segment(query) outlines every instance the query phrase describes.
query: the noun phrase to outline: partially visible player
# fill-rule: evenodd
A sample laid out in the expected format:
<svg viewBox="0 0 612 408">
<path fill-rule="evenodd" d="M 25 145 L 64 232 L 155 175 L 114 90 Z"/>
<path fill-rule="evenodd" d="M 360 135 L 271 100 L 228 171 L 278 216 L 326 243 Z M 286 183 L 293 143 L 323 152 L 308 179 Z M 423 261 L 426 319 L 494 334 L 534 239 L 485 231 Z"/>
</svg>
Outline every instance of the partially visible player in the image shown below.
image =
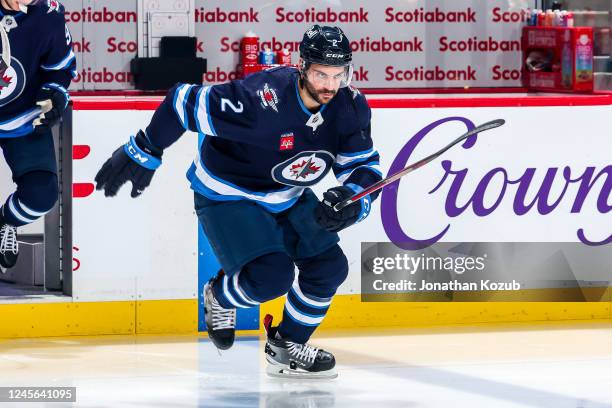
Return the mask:
<svg viewBox="0 0 612 408">
<path fill-rule="evenodd" d="M 321 203 L 309 187 L 319 182 L 332 169 L 341 185 L 324 192 L 325 201 L 335 204 L 381 179 L 378 154 L 373 145 L 370 133 L 371 112 L 363 95 L 349 86 L 352 75 L 352 54 L 349 41 L 340 28 L 315 25 L 306 32 L 301 43 L 299 68 L 281 67 L 250 75 L 245 79 L 215 86 L 177 85 L 168 94 L 145 131 L 140 131 L 125 145 L 116 150 L 96 176 L 97 189 L 104 189 L 105 195 L 113 197 L 124 182 L 132 181 L 131 197 L 136 197 L 149 185 L 155 169 L 161 165 L 162 152 L 188 130 L 205 134 L 205 139 L 187 176 L 195 193 L 195 207 L 200 222 L 223 269 L 204 288 L 207 330 L 211 339 L 220 350 L 231 347 L 234 340 L 236 308 L 247 308 L 287 294 L 282 323 L 274 328 L 270 316 L 264 322 L 268 335 L 265 351 L 271 375 L 335 376 L 335 359 L 332 354 L 306 343 L 326 315 L 336 291 L 348 274 L 348 262 L 338 243 L 337 232 L 365 219 L 378 192 L 337 212 L 328 205 Z M 294 282 L 296 265 L 299 270 L 298 280 Z"/>
<path fill-rule="evenodd" d="M 17 227 L 31 223 L 46 214 L 54 205 L 58 197 L 58 182 L 54 146 L 50 128 L 61 118 L 69 100 L 67 89 L 76 73 L 75 55 L 72 50 L 72 42 L 64 17 L 64 8 L 55 0 L 35 2 L 29 0 L 0 0 L 0 42 L 2 49 L 0 63 L 0 147 L 17 186 L 16 191 L 1 200 L 0 215 L 0 266 L 2 270 L 14 266 L 18 257 Z"/>
</svg>

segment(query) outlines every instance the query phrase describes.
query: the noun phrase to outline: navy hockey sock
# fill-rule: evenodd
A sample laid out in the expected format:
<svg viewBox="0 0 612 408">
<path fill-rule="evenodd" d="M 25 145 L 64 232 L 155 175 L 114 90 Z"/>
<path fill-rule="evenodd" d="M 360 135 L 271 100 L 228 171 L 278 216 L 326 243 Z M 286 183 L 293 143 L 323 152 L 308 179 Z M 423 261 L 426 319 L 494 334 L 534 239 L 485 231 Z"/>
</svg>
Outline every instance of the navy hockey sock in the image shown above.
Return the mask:
<svg viewBox="0 0 612 408">
<path fill-rule="evenodd" d="M 278 252 L 264 255 L 248 263 L 239 271 L 230 277 L 226 275 L 216 281 L 213 287 L 213 292 L 218 302 L 225 308 L 248 308 L 283 295 L 288 291 L 295 277 L 294 271 L 295 267 L 289 256 L 283 253 Z"/>
<path fill-rule="evenodd" d="M 310 337 L 323 320 L 330 306 L 332 298 L 340 284 L 345 280 L 348 273 L 348 261 L 338 245 L 334 246 L 318 256 L 309 259 L 296 262 L 300 272 L 298 281 L 294 282 L 287 295 L 283 315 L 283 319 L 278 328 L 279 334 L 284 338 L 300 344 L 306 343 Z"/>
<path fill-rule="evenodd" d="M 32 171 L 20 177 L 16 180 L 17 186 L 16 192 L 10 195 L 0 209 L 0 213 L 6 223 L 16 227 L 22 226 L 33 222 L 47 213 L 53 206 L 57 200 L 58 195 L 57 176 L 53 173 L 46 171 Z"/>
</svg>

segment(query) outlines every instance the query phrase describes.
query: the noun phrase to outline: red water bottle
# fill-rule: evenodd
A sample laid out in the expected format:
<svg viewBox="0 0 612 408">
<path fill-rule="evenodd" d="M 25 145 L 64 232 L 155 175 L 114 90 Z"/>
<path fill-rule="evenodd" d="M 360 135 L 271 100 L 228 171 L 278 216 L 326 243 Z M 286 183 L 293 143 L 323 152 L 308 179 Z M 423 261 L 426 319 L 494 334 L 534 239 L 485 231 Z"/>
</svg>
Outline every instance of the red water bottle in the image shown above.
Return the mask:
<svg viewBox="0 0 612 408">
<path fill-rule="evenodd" d="M 567 17 L 566 26 L 569 27 L 574 27 L 574 16 L 573 12 L 569 12 L 567 13 Z"/>
<path fill-rule="evenodd" d="M 240 55 L 242 64 L 258 64 L 259 38 L 256 34 L 249 30 L 242 39 L 240 43 Z"/>
</svg>

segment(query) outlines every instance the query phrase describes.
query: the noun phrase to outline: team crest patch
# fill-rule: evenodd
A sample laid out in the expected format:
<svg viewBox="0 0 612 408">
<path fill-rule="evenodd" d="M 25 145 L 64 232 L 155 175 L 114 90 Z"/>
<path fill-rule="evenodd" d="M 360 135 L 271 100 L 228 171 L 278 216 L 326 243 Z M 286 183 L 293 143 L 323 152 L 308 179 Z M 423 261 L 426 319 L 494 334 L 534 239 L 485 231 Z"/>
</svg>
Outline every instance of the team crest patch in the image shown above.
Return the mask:
<svg viewBox="0 0 612 408">
<path fill-rule="evenodd" d="M 268 83 L 266 83 L 263 89 L 256 92 L 261 97 L 261 104 L 264 109 L 271 107 L 274 111 L 278 113 L 277 105 L 279 102 L 275 89 L 269 87 Z"/>
<path fill-rule="evenodd" d="M 292 150 L 294 147 L 294 135 L 291 131 L 290 133 L 285 133 L 281 135 L 280 141 L 280 145 L 279 150 L 283 151 L 284 150 Z"/>
<path fill-rule="evenodd" d="M 61 4 L 56 0 L 47 0 L 47 5 L 48 9 L 47 14 L 51 13 L 52 12 L 59 12 Z"/>
<path fill-rule="evenodd" d="M 25 71 L 21 63 L 14 57 L 11 60 L 11 65 L 6 68 L 4 72 L 0 72 L 0 107 L 8 104 L 20 96 L 24 89 L 26 84 Z"/>
<path fill-rule="evenodd" d="M 285 161 L 275 166 L 271 171 L 272 177 L 276 182 L 286 185 L 293 186 L 310 186 L 319 182 L 327 173 L 330 170 L 334 160 L 334 156 L 330 152 L 324 151 L 306 151 L 300 153 Z"/>
</svg>

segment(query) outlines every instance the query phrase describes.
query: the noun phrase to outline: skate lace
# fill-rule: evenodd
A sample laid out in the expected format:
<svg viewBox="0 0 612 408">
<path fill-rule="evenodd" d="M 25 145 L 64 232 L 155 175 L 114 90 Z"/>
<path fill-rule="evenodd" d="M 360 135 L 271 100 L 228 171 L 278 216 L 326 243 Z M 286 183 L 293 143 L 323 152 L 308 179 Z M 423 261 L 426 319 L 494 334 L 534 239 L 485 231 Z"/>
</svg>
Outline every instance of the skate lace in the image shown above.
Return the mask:
<svg viewBox="0 0 612 408">
<path fill-rule="evenodd" d="M 236 317 L 236 309 L 225 309 L 218 303 L 216 299 L 213 299 L 212 304 L 212 324 L 214 330 L 228 329 L 232 329 L 235 327 Z"/>
<path fill-rule="evenodd" d="M 16 255 L 18 251 L 18 247 L 16 233 L 16 228 L 5 224 L 0 230 L 0 252 L 5 253 L 12 252 Z"/>
<path fill-rule="evenodd" d="M 306 361 L 310 363 L 313 363 L 318 353 L 319 349 L 311 346 L 307 344 L 301 344 L 290 342 L 288 342 L 288 350 L 291 355 L 295 358 L 299 360 Z"/>
</svg>

